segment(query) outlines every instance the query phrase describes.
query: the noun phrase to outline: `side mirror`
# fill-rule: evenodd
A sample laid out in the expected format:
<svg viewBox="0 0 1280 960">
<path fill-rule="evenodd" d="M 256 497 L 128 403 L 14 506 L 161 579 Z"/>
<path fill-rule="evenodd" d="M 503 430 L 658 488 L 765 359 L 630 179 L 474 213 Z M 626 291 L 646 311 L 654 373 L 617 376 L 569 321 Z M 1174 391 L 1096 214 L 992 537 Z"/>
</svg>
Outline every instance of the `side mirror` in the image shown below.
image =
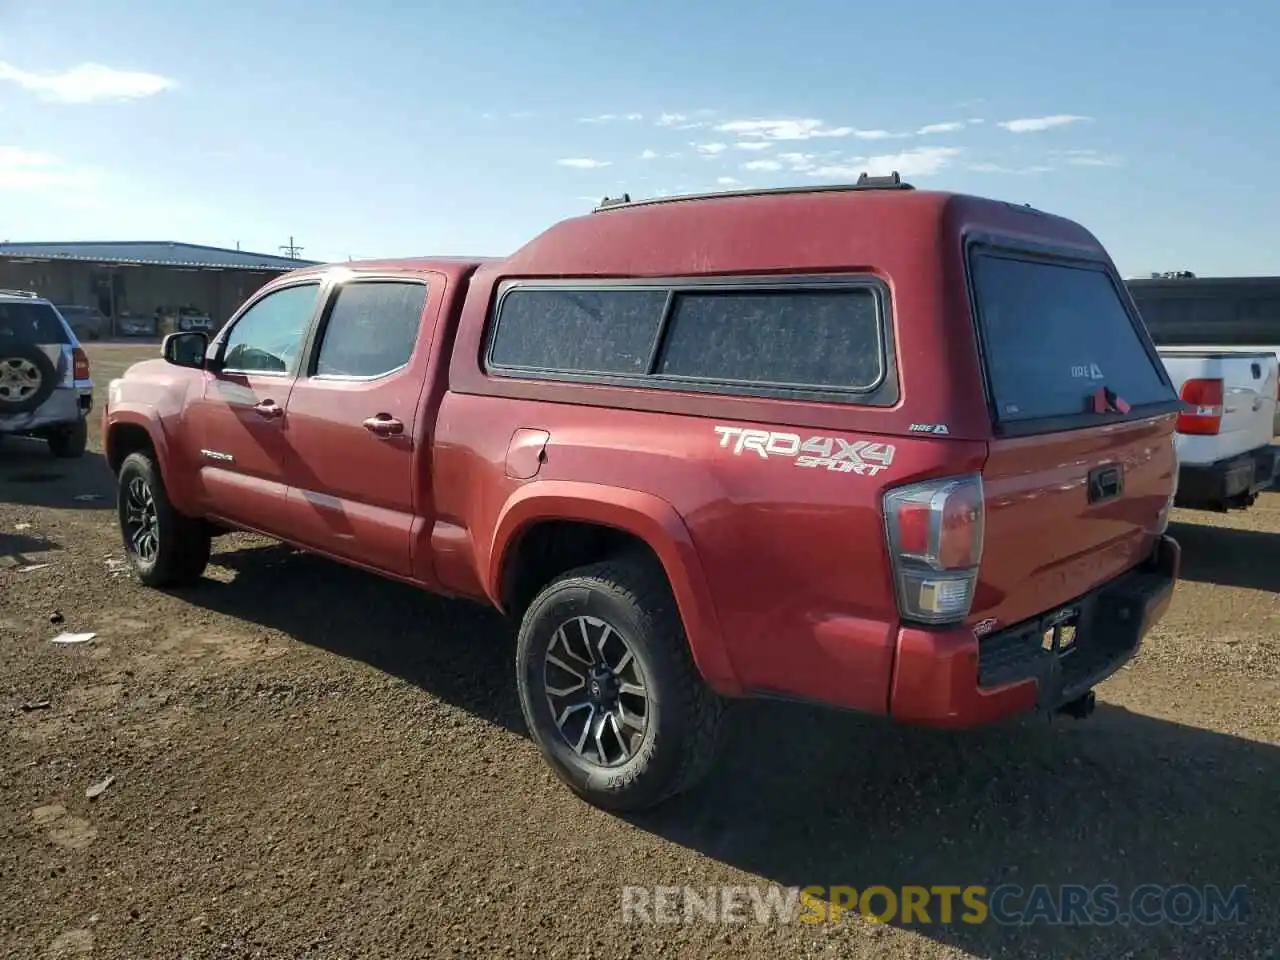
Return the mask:
<svg viewBox="0 0 1280 960">
<path fill-rule="evenodd" d="M 198 369 L 206 369 L 205 358 L 208 345 L 208 336 L 201 332 L 181 332 L 166 335 L 162 343 L 162 356 L 169 363 L 177 366 Z"/>
</svg>

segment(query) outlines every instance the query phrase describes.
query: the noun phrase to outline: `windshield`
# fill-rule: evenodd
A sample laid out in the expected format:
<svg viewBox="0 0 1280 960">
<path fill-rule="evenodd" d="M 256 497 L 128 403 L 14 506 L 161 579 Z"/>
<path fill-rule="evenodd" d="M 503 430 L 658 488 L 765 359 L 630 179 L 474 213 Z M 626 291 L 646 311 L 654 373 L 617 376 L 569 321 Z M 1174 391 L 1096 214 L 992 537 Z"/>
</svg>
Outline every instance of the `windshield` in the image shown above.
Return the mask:
<svg viewBox="0 0 1280 960">
<path fill-rule="evenodd" d="M 0 342 L 11 342 L 15 339 L 19 342 L 40 345 L 65 344 L 70 342 L 67 332 L 57 313 L 50 304 L 37 302 L 0 302 Z"/>
</svg>

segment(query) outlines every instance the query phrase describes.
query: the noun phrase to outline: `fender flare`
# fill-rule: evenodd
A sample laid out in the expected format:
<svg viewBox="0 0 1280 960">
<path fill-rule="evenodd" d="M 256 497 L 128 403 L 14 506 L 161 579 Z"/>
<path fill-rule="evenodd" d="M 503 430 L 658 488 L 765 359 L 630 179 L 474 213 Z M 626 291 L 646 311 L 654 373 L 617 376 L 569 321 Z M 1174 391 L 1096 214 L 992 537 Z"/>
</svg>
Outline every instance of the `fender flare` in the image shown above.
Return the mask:
<svg viewBox="0 0 1280 960">
<path fill-rule="evenodd" d="M 190 486 L 171 470 L 171 450 L 161 420 L 149 407 L 127 404 L 111 406 L 106 421 L 102 439 L 104 452 L 109 462 L 112 455 L 111 437 L 116 427 L 127 426 L 140 428 L 146 432 L 156 455 L 156 464 L 171 502 L 180 512 L 187 513 L 191 505 Z"/>
<path fill-rule="evenodd" d="M 742 695 L 742 687 L 732 667 L 695 545 L 680 515 L 668 501 L 649 493 L 587 482 L 548 480 L 524 484 L 507 500 L 498 514 L 487 560 L 485 588 L 494 604 L 500 608 L 503 570 L 523 532 L 538 521 L 578 521 L 616 528 L 639 538 L 653 550 L 667 575 L 697 669 L 710 687 L 723 696 Z"/>
</svg>

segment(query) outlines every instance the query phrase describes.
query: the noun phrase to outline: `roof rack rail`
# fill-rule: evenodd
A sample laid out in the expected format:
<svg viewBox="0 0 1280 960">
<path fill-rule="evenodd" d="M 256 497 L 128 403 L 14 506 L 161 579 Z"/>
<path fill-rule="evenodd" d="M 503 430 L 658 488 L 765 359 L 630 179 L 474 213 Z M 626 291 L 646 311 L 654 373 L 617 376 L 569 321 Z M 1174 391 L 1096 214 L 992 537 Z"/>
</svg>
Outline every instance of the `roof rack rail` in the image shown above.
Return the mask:
<svg viewBox="0 0 1280 960">
<path fill-rule="evenodd" d="M 902 180 L 898 171 L 882 176 L 872 176 L 864 171 L 855 183 L 772 187 L 675 195 L 632 200 L 628 193 L 619 198 L 606 198 L 594 209 L 593 213 L 620 207 L 632 207 L 695 200 L 791 194 L 880 190 L 915 190 L 914 185 Z"/>
<path fill-rule="evenodd" d="M 40 299 L 40 294 L 34 291 L 13 289 L 0 289 L 0 295 L 19 297 L 30 299 Z"/>
</svg>

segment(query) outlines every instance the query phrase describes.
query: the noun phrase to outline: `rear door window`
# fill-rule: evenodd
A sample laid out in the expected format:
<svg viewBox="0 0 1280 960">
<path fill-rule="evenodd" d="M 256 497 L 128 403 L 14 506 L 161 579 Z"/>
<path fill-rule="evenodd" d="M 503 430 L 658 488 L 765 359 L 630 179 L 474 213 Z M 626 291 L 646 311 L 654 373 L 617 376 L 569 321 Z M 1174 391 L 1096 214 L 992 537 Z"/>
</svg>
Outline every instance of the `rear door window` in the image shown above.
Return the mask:
<svg viewBox="0 0 1280 960">
<path fill-rule="evenodd" d="M 17 342 L 40 345 L 70 344 L 67 332 L 54 309 L 49 304 L 34 302 L 0 302 L 0 342 Z"/>
<path fill-rule="evenodd" d="M 1133 408 L 1177 400 L 1155 360 L 1147 351 L 1140 331 L 1131 319 L 1111 277 L 1102 269 L 979 253 L 972 259 L 971 268 L 987 375 L 998 422 L 1005 423 L 1079 416 L 1093 411 L 1092 397 L 1104 386 Z"/>
<path fill-rule="evenodd" d="M 379 281 L 351 281 L 340 288 L 326 324 L 316 364 L 316 376 L 327 377 L 377 378 L 405 366 L 412 357 L 421 327 L 427 292 L 426 283 Z"/>
</svg>

